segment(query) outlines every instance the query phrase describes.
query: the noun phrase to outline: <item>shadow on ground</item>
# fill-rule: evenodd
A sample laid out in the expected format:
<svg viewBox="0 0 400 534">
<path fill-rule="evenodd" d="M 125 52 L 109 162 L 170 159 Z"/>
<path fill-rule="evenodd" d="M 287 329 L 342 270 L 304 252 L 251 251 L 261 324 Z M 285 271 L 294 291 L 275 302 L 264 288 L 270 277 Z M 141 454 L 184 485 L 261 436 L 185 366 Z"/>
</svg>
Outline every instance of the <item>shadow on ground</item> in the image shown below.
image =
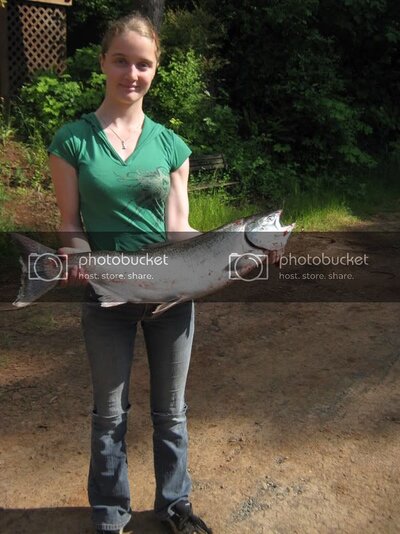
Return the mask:
<svg viewBox="0 0 400 534">
<path fill-rule="evenodd" d="M 20 534 L 93 534 L 93 529 L 90 519 L 90 509 L 85 507 L 64 507 L 62 508 L 49 508 L 0 510 L 0 532 L 3 534 L 13 534 L 17 532 Z M 124 530 L 124 533 L 147 534 L 162 534 L 166 533 L 166 529 L 157 521 L 151 511 L 144 511 L 142 512 L 134 512 L 131 521 Z"/>
</svg>

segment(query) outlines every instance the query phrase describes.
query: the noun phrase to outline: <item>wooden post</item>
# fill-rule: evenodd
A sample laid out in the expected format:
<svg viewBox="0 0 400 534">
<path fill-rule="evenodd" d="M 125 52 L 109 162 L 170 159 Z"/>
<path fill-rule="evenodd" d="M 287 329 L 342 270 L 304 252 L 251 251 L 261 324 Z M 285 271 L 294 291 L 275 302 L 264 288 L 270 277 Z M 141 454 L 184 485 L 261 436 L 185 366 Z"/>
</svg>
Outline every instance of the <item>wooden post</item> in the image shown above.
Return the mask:
<svg viewBox="0 0 400 534">
<path fill-rule="evenodd" d="M 8 42 L 7 19 L 7 9 L 8 8 L 4 7 L 0 9 L 0 96 L 7 99 L 10 93 L 9 88 L 9 82 L 8 59 Z"/>
<path fill-rule="evenodd" d="M 38 2 L 48 4 L 54 4 L 63 6 L 67 7 L 72 5 L 72 0 L 26 0 L 29 2 Z"/>
</svg>

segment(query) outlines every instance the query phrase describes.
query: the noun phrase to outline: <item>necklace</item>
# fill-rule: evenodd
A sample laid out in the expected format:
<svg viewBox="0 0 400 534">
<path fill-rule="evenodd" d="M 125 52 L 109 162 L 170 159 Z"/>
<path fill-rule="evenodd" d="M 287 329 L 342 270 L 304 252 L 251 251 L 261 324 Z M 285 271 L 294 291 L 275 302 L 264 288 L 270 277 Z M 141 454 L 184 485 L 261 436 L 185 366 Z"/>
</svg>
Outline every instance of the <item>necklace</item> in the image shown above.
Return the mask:
<svg viewBox="0 0 400 534">
<path fill-rule="evenodd" d="M 126 150 L 126 143 L 128 142 L 129 138 L 125 139 L 121 138 L 119 134 L 109 125 L 105 126 L 103 119 L 100 117 L 98 117 L 100 122 L 103 127 L 103 131 L 107 128 L 120 140 L 121 144 L 121 148 L 122 150 Z M 142 127 L 143 119 L 142 119 L 141 123 L 137 126 L 136 127 L 131 129 L 131 133 L 135 132 L 140 131 Z"/>
<path fill-rule="evenodd" d="M 129 141 L 128 140 L 128 139 L 125 140 L 121 138 L 115 130 L 110 127 L 112 126 L 108 126 L 108 127 L 121 142 L 121 147 L 124 151 L 126 148 L 125 142 Z"/>
</svg>

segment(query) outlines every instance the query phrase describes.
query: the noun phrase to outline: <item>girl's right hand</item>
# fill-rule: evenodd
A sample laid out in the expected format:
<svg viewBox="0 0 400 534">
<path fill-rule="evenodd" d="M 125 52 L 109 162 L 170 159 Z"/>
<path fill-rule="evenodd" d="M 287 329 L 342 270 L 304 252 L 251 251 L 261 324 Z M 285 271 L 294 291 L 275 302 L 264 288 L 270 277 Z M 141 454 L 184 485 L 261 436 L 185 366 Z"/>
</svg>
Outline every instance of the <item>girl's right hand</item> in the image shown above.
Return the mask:
<svg viewBox="0 0 400 534">
<path fill-rule="evenodd" d="M 78 267 L 78 265 L 73 265 L 68 268 L 67 276 L 66 279 L 60 280 L 60 286 L 83 286 L 87 284 L 88 280 L 82 267 Z M 57 254 L 66 256 L 65 260 L 68 262 L 68 255 L 77 254 L 83 251 L 75 248 L 67 247 L 62 247 L 57 250 Z"/>
</svg>

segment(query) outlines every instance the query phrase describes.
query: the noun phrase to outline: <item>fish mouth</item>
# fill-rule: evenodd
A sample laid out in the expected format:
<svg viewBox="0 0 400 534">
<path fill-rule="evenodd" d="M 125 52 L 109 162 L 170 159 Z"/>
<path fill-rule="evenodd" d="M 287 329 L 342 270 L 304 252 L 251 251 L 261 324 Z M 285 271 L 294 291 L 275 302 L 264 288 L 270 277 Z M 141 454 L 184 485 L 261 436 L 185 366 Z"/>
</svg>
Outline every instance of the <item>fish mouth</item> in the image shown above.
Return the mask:
<svg viewBox="0 0 400 534">
<path fill-rule="evenodd" d="M 244 230 L 245 240 L 252 248 L 262 251 L 265 255 L 274 250 L 283 249 L 291 233 L 295 226 L 295 223 L 284 226 L 281 224 L 280 217 L 283 210 L 279 209 L 267 215 L 263 214 L 258 215 L 251 218 L 246 225 Z"/>
</svg>

